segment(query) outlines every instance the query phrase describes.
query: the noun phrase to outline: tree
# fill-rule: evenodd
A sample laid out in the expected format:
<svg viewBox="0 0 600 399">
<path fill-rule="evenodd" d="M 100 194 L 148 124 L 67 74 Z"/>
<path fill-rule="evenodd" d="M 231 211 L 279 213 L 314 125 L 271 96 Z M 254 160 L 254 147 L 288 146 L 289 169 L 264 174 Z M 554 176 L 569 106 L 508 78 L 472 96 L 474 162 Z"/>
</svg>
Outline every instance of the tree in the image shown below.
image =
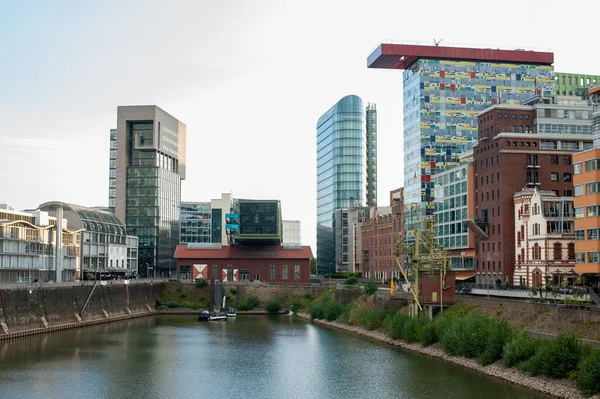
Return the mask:
<svg viewBox="0 0 600 399">
<path fill-rule="evenodd" d="M 317 273 L 317 259 L 315 258 L 311 258 L 310 261 L 310 272 L 312 275 L 316 275 Z"/>
</svg>

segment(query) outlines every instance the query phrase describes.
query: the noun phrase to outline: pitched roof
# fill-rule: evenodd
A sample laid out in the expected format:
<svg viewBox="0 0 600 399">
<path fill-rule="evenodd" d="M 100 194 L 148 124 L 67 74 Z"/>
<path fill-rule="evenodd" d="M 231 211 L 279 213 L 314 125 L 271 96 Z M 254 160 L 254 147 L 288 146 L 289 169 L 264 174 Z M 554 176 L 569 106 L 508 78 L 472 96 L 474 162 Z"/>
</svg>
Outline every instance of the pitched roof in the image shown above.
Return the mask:
<svg viewBox="0 0 600 399">
<path fill-rule="evenodd" d="M 303 246 L 297 249 L 284 248 L 280 246 L 257 246 L 255 245 L 225 246 L 220 249 L 208 248 L 188 248 L 187 245 L 178 245 L 175 252 L 175 259 L 270 259 L 309 259 L 313 257 L 312 251 L 310 246 Z"/>
</svg>

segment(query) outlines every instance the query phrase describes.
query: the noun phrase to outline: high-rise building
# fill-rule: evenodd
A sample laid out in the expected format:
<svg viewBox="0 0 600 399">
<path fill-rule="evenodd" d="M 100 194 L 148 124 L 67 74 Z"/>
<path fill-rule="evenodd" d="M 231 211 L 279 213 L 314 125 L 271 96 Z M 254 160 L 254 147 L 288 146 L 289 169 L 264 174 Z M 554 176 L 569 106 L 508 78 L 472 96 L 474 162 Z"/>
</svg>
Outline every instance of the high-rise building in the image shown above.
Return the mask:
<svg viewBox="0 0 600 399">
<path fill-rule="evenodd" d="M 375 206 L 377 188 L 376 159 L 376 106 L 371 104 L 365 107 L 361 98 L 355 95 L 348 95 L 339 101 L 318 119 L 317 126 L 317 268 L 319 273 L 333 272 L 335 268 L 336 256 L 335 227 L 335 210 L 343 208 L 353 208 L 359 206 Z"/>
<path fill-rule="evenodd" d="M 189 243 L 211 243 L 211 206 L 210 202 L 181 202 L 180 223 L 180 243 L 184 244 Z"/>
<path fill-rule="evenodd" d="M 370 217 L 370 207 L 353 207 L 351 208 L 340 208 L 335 211 L 335 244 L 336 242 L 335 253 L 336 257 L 335 262 L 335 273 L 356 273 L 361 269 L 360 265 L 361 251 L 361 226 L 364 221 Z"/>
<path fill-rule="evenodd" d="M 550 95 L 554 89 L 553 53 L 536 51 L 488 49 L 382 43 L 369 55 L 367 64 L 369 68 L 403 69 L 404 133 L 404 187 L 406 236 L 409 242 L 413 241 L 415 228 L 421 227 L 424 217 L 434 216 L 434 183 L 432 176 L 443 169 L 459 165 L 459 155 L 469 151 L 477 139 L 477 114 L 493 104 L 519 104 L 536 93 Z"/>
<path fill-rule="evenodd" d="M 179 243 L 180 231 L 181 180 L 185 179 L 186 125 L 156 106 L 118 106 L 117 129 L 111 131 L 110 170 L 109 181 L 109 207 L 120 221 L 126 224 L 128 233 L 139 237 L 139 274 L 143 277 L 156 276 L 167 277 L 175 275 L 177 266 L 174 257 L 176 247 Z"/>
</svg>

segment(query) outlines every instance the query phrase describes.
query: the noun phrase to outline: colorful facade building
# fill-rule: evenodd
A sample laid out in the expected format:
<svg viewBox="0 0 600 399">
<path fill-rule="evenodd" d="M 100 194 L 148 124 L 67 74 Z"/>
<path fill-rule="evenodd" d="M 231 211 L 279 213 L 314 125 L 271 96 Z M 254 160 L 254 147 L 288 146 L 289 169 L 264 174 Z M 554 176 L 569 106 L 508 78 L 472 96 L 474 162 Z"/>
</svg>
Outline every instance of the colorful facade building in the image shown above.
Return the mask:
<svg viewBox="0 0 600 399">
<path fill-rule="evenodd" d="M 555 91 L 556 95 L 569 96 L 576 96 L 587 99 L 589 95 L 588 90 L 600 84 L 600 76 L 596 75 L 566 73 L 556 72 L 555 75 Z"/>
<path fill-rule="evenodd" d="M 461 222 L 475 213 L 474 196 L 474 172 L 472 151 L 461 156 L 460 165 L 441 172 L 434 176 L 434 182 L 436 187 L 435 234 L 436 246 L 446 251 L 451 269 L 457 272 L 456 279 L 461 280 L 474 281 L 475 273 L 475 236 L 473 231 Z"/>
<path fill-rule="evenodd" d="M 576 241 L 575 245 L 576 257 L 576 272 L 589 279 L 593 280 L 596 287 L 600 287 L 600 106 L 598 100 L 600 96 L 600 86 L 588 90 L 594 104 L 593 109 L 592 120 L 594 143 L 594 148 L 578 153 L 574 155 L 574 175 L 575 193 L 574 202 L 576 218 L 575 225 Z"/>
<path fill-rule="evenodd" d="M 490 106 L 497 104 L 518 104 L 536 94 L 550 95 L 554 89 L 553 53 L 520 50 L 507 50 L 381 43 L 370 56 L 367 63 L 369 68 L 403 69 L 404 127 L 404 173 L 405 225 L 407 240 L 411 241 L 414 236 L 414 229 L 422 226 L 423 218 L 435 215 L 435 190 L 433 176 L 446 168 L 458 166 L 460 154 L 470 151 L 477 138 L 478 114 Z"/>
<path fill-rule="evenodd" d="M 514 285 L 530 287 L 540 287 L 552 282 L 559 284 L 566 279 L 574 280 L 578 276 L 575 271 L 575 236 L 574 223 L 575 215 L 572 197 L 558 197 L 554 191 L 541 191 L 534 187 L 524 189 L 514 194 L 515 236 L 515 265 L 513 281 Z M 500 274 L 493 273 L 492 280 L 503 279 Z"/>
<path fill-rule="evenodd" d="M 327 273 L 334 272 L 336 268 L 336 251 L 337 247 L 335 225 L 340 222 L 335 221 L 336 210 L 363 206 L 370 207 L 376 205 L 377 191 L 377 160 L 376 156 L 377 120 L 377 112 L 374 104 L 364 104 L 361 98 L 355 95 L 348 95 L 339 101 L 319 118 L 316 128 L 317 148 L 317 268 L 319 273 Z"/>
<path fill-rule="evenodd" d="M 400 278 L 401 273 L 396 262 L 395 253 L 396 243 L 398 239 L 404 239 L 403 226 L 404 222 L 403 213 L 404 208 L 403 193 L 403 188 L 390 191 L 390 207 L 380 207 L 375 210 L 373 217 L 366 220 L 361 227 L 361 234 L 362 248 L 361 249 L 363 270 L 362 276 L 368 278 L 387 280 L 393 277 Z"/>
<path fill-rule="evenodd" d="M 515 221 L 513 195 L 525 188 L 554 191 L 558 197 L 573 197 L 573 154 L 592 147 L 592 142 L 590 113 L 592 108 L 572 97 L 565 100 L 552 97 L 539 97 L 528 105 L 495 105 L 480 114 L 478 123 L 479 141 L 474 148 L 475 214 L 463 222 L 473 230 L 477 239 L 475 265 L 476 283 L 486 285 L 495 285 L 494 272 L 504 282 L 520 282 L 514 279 L 515 255 Z M 550 129 L 542 129 L 540 125 L 550 125 Z"/>
</svg>

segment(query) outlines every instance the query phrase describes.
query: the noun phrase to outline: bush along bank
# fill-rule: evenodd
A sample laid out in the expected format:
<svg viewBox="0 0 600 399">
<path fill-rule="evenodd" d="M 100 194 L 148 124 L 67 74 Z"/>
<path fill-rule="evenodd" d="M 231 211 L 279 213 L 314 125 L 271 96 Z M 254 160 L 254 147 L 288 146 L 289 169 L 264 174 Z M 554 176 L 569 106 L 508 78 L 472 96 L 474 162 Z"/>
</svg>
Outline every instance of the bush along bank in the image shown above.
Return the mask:
<svg viewBox="0 0 600 399">
<path fill-rule="evenodd" d="M 560 397 L 573 397 L 576 392 L 566 392 L 563 388 L 566 379 L 574 381 L 577 388 L 583 396 L 600 394 L 600 352 L 580 343 L 576 337 L 571 335 L 561 335 L 549 340 L 534 340 L 527 338 L 523 332 L 516 331 L 506 322 L 468 309 L 459 311 L 448 310 L 432 322 L 425 317 L 412 318 L 405 313 L 405 309 L 373 309 L 372 302 L 369 297 L 364 296 L 345 306 L 335 302 L 330 296 L 324 296 L 312 302 L 305 308 L 310 314 L 311 321 L 317 319 L 334 326 L 352 326 L 350 330 L 360 333 L 360 328 L 368 333 L 362 335 L 372 336 L 368 332 L 377 332 L 385 337 L 384 341 L 400 340 L 412 346 L 439 348 L 444 354 L 443 358 L 453 357 L 474 359 L 484 372 L 489 368 L 494 369 L 494 373 L 487 373 Z M 514 374 L 526 375 L 522 379 Z M 458 360 L 457 364 L 464 364 Z M 427 351 L 420 352 L 432 354 Z"/>
</svg>

